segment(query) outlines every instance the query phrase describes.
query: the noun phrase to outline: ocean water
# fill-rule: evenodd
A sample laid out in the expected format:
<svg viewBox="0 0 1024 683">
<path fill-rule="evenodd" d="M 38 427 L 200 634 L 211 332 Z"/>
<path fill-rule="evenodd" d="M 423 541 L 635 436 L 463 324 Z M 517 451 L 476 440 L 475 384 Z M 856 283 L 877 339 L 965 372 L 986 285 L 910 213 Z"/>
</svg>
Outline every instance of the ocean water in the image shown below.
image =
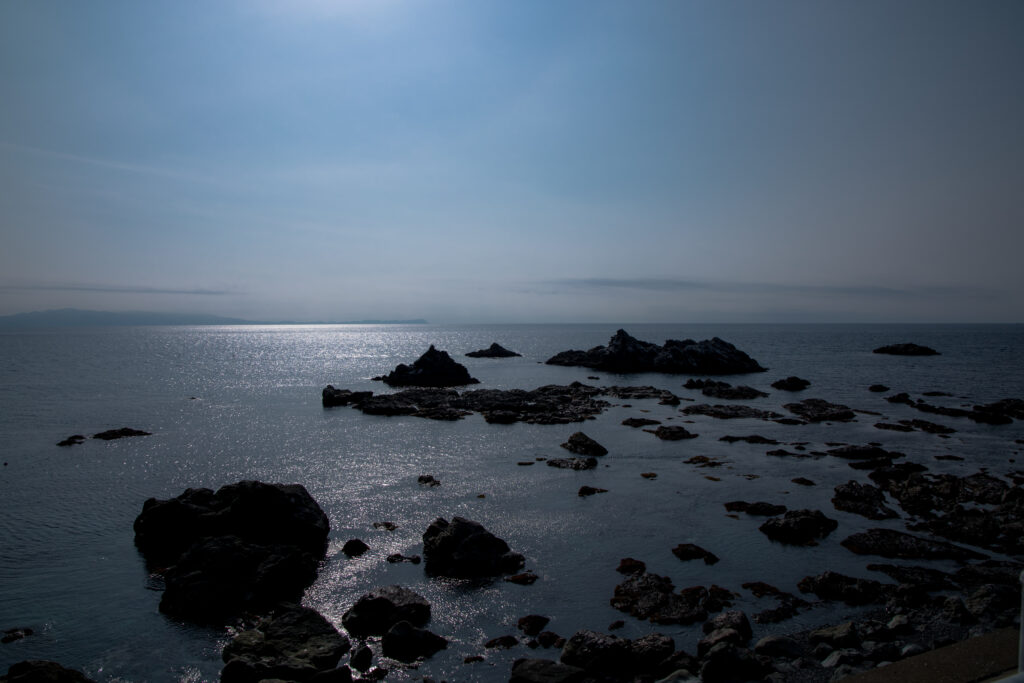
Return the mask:
<svg viewBox="0 0 1024 683">
<path fill-rule="evenodd" d="M 304 601 L 336 622 L 362 593 L 395 582 L 423 594 L 434 606 L 430 629 L 450 639 L 449 648 L 412 669 L 384 661 L 390 680 L 506 681 L 512 660 L 524 656 L 557 657 L 557 652 L 538 649 L 483 650 L 485 640 L 516 632 L 518 618 L 536 612 L 552 618 L 548 628 L 567 637 L 582 627 L 601 631 L 622 618 L 624 638 L 659 631 L 675 637 L 677 647 L 695 651 L 699 626 L 656 626 L 610 608 L 620 558 L 634 556 L 681 587 L 716 584 L 740 593 L 735 606 L 751 613 L 776 606 L 740 588 L 745 581 L 764 581 L 796 594 L 799 578 L 829 569 L 887 581 L 838 543 L 849 534 L 874 526 L 903 529 L 903 519 L 875 522 L 833 509 L 833 486 L 868 477 L 835 457 L 796 459 L 765 456 L 772 447 L 719 441 L 720 436 L 757 434 L 823 451 L 826 443 L 880 443 L 937 472 L 1009 474 L 1024 469 L 1023 423 L 995 426 L 925 414 L 883 400 L 890 393 L 948 392 L 928 401 L 955 407 L 1024 396 L 1024 326 L 765 325 L 632 325 L 627 331 L 646 341 L 720 336 L 756 358 L 769 372 L 722 379 L 767 390 L 769 397 L 741 403 L 785 413 L 783 403 L 817 396 L 864 411 L 854 423 L 789 426 L 763 421 L 690 417 L 653 401 L 618 401 L 595 420 L 569 425 L 489 425 L 477 414 L 457 422 L 366 415 L 349 408 L 323 409 L 319 396 L 323 386 L 390 391 L 370 378 L 415 360 L 431 344 L 448 351 L 482 382 L 477 388 L 535 388 L 544 384 L 655 385 L 697 402 L 717 402 L 681 387 L 688 377 L 653 374 L 618 375 L 542 364 L 557 351 L 605 344 L 616 325 L 476 326 L 359 326 L 155 327 L 25 331 L 0 333 L 0 629 L 32 627 L 36 635 L 0 647 L 0 670 L 21 659 L 54 659 L 102 681 L 216 681 L 227 631 L 181 624 L 158 613 L 159 593 L 133 543 L 132 524 L 147 497 L 172 497 L 188 487 L 216 487 L 243 479 L 303 484 L 326 511 L 332 526 L 327 561 Z M 386 563 L 387 554 L 421 554 L 423 531 L 436 517 L 476 519 L 527 557 L 526 567 L 541 578 L 531 587 L 499 581 L 474 584 L 426 577 L 420 565 Z M 761 518 L 727 516 L 722 503 L 739 499 L 821 509 L 841 526 L 815 548 L 774 544 L 757 531 Z M 609 449 L 597 470 L 582 473 L 516 463 L 565 455 L 559 444 L 580 429 Z M 773 626 L 757 626 L 754 634 L 794 631 L 843 618 L 855 609 L 828 603 Z M 620 424 L 633 415 L 684 425 L 699 438 L 671 443 Z M 951 437 L 877 430 L 875 422 L 923 417 L 958 429 Z M 61 438 L 126 426 L 150 431 L 152 436 L 58 448 Z M 906 341 L 933 346 L 943 355 L 916 359 L 871 354 L 875 346 Z M 680 561 L 669 551 L 679 543 L 697 543 L 722 558 L 718 565 Z M 524 355 L 521 359 L 471 359 L 462 354 L 497 342 Z M 811 380 L 811 388 L 796 394 L 771 390 L 770 382 L 791 374 Z M 362 538 L 372 549 L 360 558 L 348 559 L 339 549 L 350 538 Z M 696 454 L 715 458 L 722 465 L 707 469 L 685 462 Z M 609 492 L 582 499 L 575 494 L 583 483 Z M 417 485 L 421 473 L 441 480 L 437 488 Z M 374 529 L 374 521 L 398 523 L 393 533 Z M 892 387 L 885 395 L 867 391 L 874 382 Z M 814 488 L 790 483 L 798 475 L 814 480 Z M 464 665 L 463 658 L 479 653 L 486 661 Z M 935 460 L 951 453 L 964 461 Z"/>
</svg>

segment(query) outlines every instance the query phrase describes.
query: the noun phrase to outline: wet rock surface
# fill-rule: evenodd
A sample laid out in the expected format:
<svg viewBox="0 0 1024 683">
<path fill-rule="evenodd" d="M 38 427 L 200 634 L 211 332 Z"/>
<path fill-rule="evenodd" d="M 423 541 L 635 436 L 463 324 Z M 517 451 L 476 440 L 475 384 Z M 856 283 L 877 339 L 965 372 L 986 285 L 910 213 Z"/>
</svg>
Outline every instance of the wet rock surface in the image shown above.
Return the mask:
<svg viewBox="0 0 1024 683">
<path fill-rule="evenodd" d="M 551 365 L 578 366 L 613 372 L 631 373 L 640 372 L 655 372 L 716 375 L 761 372 L 766 370 L 754 360 L 731 344 L 717 337 L 699 342 L 692 340 L 667 340 L 663 346 L 637 340 L 620 328 L 606 346 L 598 346 L 586 351 L 573 350 L 562 352 L 545 361 Z"/>
<path fill-rule="evenodd" d="M 318 565 L 325 555 L 329 523 L 323 511 L 301 485 L 266 484 L 255 481 L 245 481 L 223 487 L 215 493 L 208 489 L 188 489 L 178 497 L 167 500 L 148 499 L 134 525 L 136 545 L 153 567 L 166 567 L 163 573 L 166 588 L 159 605 L 162 612 L 198 621 L 221 621 L 244 610 L 260 610 L 281 601 L 297 600 L 316 577 Z"/>
<path fill-rule="evenodd" d="M 428 527 L 423 536 L 425 568 L 428 574 L 462 578 L 490 577 L 514 573 L 523 567 L 525 561 L 522 555 L 512 552 L 507 543 L 489 532 L 479 523 L 456 516 L 450 522 L 440 517 Z"/>
</svg>

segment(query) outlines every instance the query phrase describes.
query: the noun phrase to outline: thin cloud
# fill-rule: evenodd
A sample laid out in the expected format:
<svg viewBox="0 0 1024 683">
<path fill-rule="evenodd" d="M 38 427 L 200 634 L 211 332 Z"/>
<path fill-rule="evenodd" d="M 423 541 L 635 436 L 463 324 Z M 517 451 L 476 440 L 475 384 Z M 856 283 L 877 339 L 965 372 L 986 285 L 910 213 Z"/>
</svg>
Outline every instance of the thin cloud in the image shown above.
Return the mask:
<svg viewBox="0 0 1024 683">
<path fill-rule="evenodd" d="M 66 284 L 34 284 L 30 285 L 0 285 L 0 290 L 17 291 L 57 291 L 80 292 L 96 292 L 122 294 L 188 295 L 195 296 L 224 296 L 238 293 L 227 290 L 208 289 L 204 288 L 186 289 L 164 288 L 141 286 L 117 286 Z"/>
</svg>

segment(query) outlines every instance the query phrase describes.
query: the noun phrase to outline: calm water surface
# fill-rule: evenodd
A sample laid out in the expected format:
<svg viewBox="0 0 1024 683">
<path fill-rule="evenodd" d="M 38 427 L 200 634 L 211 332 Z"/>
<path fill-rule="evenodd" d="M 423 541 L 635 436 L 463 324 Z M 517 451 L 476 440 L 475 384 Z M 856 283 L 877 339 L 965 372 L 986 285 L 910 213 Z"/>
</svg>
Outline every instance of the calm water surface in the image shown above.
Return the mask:
<svg viewBox="0 0 1024 683">
<path fill-rule="evenodd" d="M 950 438 L 881 431 L 872 426 L 884 417 L 865 413 L 849 424 L 789 426 L 754 420 L 720 421 L 697 416 L 687 426 L 698 439 L 671 443 L 620 425 L 623 418 L 643 415 L 679 425 L 691 418 L 653 401 L 619 401 L 595 420 L 569 426 L 489 425 L 477 414 L 458 422 L 366 416 L 349 408 L 322 409 L 322 386 L 388 391 L 370 378 L 415 360 L 431 344 L 448 351 L 488 388 L 535 388 L 544 384 L 655 385 L 703 403 L 703 396 L 681 388 L 687 377 L 646 374 L 624 376 L 542 364 L 555 352 L 607 343 L 617 326 L 318 326 L 116 328 L 0 333 L 0 496 L 0 629 L 31 626 L 37 635 L 0 647 L 0 669 L 26 658 L 54 659 L 103 681 L 216 681 L 226 632 L 177 623 L 158 613 L 159 594 L 133 544 L 132 523 L 147 497 L 172 497 L 188 487 L 216 487 L 242 479 L 303 483 L 325 510 L 333 525 L 328 560 L 304 600 L 340 625 L 340 617 L 360 595 L 376 586 L 400 582 L 425 596 L 434 605 L 430 629 L 450 639 L 449 648 L 415 669 L 395 669 L 388 679 L 506 680 L 512 659 L 556 654 L 542 650 L 483 651 L 483 641 L 516 631 L 517 618 L 533 612 L 551 616 L 549 628 L 567 637 L 580 628 L 602 629 L 623 618 L 625 638 L 661 630 L 690 652 L 696 649 L 697 627 L 653 626 L 610 608 L 620 558 L 634 556 L 681 587 L 716 583 L 741 594 L 735 606 L 752 613 L 775 606 L 740 589 L 743 582 L 766 581 L 793 593 L 800 578 L 829 569 L 884 580 L 838 543 L 849 534 L 878 524 L 902 529 L 902 521 L 872 522 L 831 508 L 834 485 L 867 477 L 834 458 L 796 459 L 766 457 L 769 447 L 720 442 L 720 436 L 758 434 L 823 450 L 825 442 L 882 443 L 937 472 L 1009 474 L 1021 468 L 1023 425 L 990 426 L 922 414 L 866 390 L 875 382 L 918 396 L 929 390 L 953 394 L 928 400 L 953 407 L 1024 396 L 1024 330 L 1021 326 L 633 325 L 627 331 L 646 341 L 720 336 L 749 353 L 770 371 L 726 379 L 770 391 L 770 397 L 743 403 L 784 413 L 783 404 L 799 398 L 822 397 L 895 420 L 925 416 L 958 429 Z M 422 553 L 422 533 L 433 519 L 454 514 L 478 520 L 523 554 L 540 581 L 526 588 L 500 581 L 479 585 L 426 578 L 421 566 L 387 564 L 386 555 Z M 769 542 L 757 529 L 758 519 L 727 517 L 721 504 L 739 498 L 815 508 L 840 521 L 840 528 L 816 548 L 792 548 Z M 565 454 L 558 445 L 580 428 L 610 450 L 596 471 L 571 472 L 516 463 Z M 90 434 L 126 425 L 154 435 L 59 449 L 56 442 L 74 433 Z M 907 340 L 940 349 L 941 357 L 905 358 L 871 354 L 876 346 Z M 698 543 L 723 559 L 713 567 L 677 561 L 669 549 L 683 542 Z M 796 630 L 839 618 L 847 608 L 832 605 L 809 611 L 773 629 Z M 524 356 L 492 361 L 462 356 L 496 341 Z M 770 390 L 771 381 L 790 375 L 807 378 L 813 386 L 797 395 Z M 341 544 L 358 536 L 372 549 L 356 560 L 340 554 Z M 702 468 L 684 462 L 696 454 L 718 459 L 720 467 Z M 607 494 L 580 499 L 575 493 L 582 484 L 609 489 Z M 432 474 L 443 484 L 431 489 L 416 485 L 419 474 Z M 397 522 L 394 533 L 374 530 L 374 521 Z M 810 489 L 790 483 L 798 475 L 818 483 Z M 484 663 L 462 664 L 469 654 L 485 654 Z M 945 453 L 963 456 L 964 462 L 934 460 Z"/>
</svg>

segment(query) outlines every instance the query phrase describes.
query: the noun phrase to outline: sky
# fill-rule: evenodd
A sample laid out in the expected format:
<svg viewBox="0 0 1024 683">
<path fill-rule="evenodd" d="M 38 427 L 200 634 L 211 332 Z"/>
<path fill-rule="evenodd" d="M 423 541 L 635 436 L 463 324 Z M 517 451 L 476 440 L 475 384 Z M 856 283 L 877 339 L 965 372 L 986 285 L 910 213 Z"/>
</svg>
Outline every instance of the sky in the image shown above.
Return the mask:
<svg viewBox="0 0 1024 683">
<path fill-rule="evenodd" d="M 1024 4 L 1018 0 L 405 0 L 152 0 L 8 0 L 0 4 L 0 315 L 59 308 L 204 313 L 259 320 L 427 319 L 435 323 L 564 322 L 1024 322 Z"/>
</svg>

